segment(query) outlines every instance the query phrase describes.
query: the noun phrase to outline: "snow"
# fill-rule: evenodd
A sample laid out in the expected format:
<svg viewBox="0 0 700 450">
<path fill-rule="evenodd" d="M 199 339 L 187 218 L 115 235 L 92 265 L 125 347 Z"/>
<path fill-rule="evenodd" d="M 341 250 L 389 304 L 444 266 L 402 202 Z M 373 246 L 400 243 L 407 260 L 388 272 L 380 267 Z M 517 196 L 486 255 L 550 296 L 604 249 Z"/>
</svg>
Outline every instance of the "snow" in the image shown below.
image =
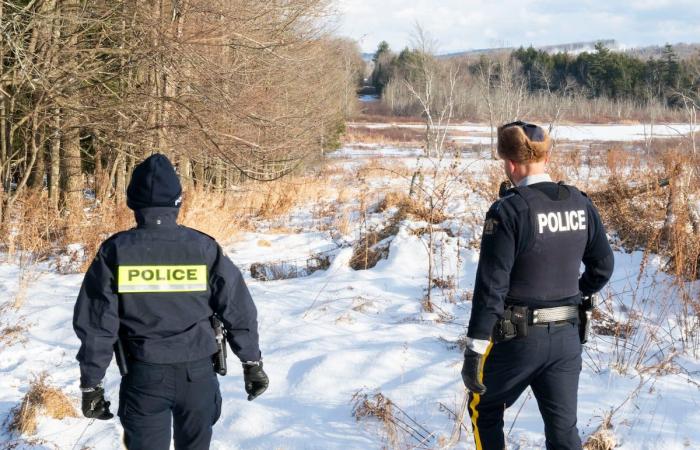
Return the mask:
<svg viewBox="0 0 700 450">
<path fill-rule="evenodd" d="M 335 158 L 356 158 L 379 157 L 388 157 L 401 158 L 409 156 L 418 156 L 424 154 L 423 149 L 411 148 L 390 147 L 375 145 L 363 145 L 359 146 L 345 146 L 329 154 L 330 157 Z"/>
<path fill-rule="evenodd" d="M 601 125 L 593 124 L 561 124 L 553 128 L 552 136 L 559 141 L 585 141 L 589 142 L 598 141 L 613 141 L 626 142 L 643 141 L 653 138 L 678 138 L 687 136 L 693 129 L 689 124 L 605 124 Z M 468 123 L 458 124 L 453 123 L 447 127 L 450 138 L 455 141 L 471 144 L 487 144 L 491 143 L 490 128 L 487 124 Z M 371 129 L 403 128 L 414 129 L 424 129 L 426 125 L 420 124 L 392 123 L 355 123 L 350 126 L 365 127 Z M 695 131 L 700 131 L 700 126 L 695 126 Z"/>
<path fill-rule="evenodd" d="M 379 97 L 377 95 L 365 94 L 360 96 L 359 97 L 359 101 L 364 103 L 375 102 L 379 101 Z"/>
<path fill-rule="evenodd" d="M 456 197 L 447 209 L 454 218 L 439 226 L 448 232 L 436 232 L 435 271 L 438 278 L 454 277 L 454 287 L 433 290 L 434 312 L 426 312 L 421 304 L 427 286 L 427 237 L 416 232 L 426 224 L 408 219 L 400 223 L 398 234 L 390 240 L 388 257 L 369 270 L 356 271 L 348 267 L 353 248 L 337 237 L 332 230 L 319 230 L 306 205 L 291 213 L 295 229 L 275 234 L 262 222 L 259 232 L 240 233 L 223 247 L 242 269 L 259 311 L 259 328 L 265 367 L 271 381 L 268 391 L 253 402 L 246 401 L 242 376 L 233 356 L 229 356 L 229 375 L 219 378 L 223 399 L 223 413 L 215 428 L 211 449 L 378 449 L 386 447 L 381 426 L 375 420 L 356 420 L 352 415 L 354 393 L 382 393 L 435 436 L 430 448 L 438 448 L 438 437 L 449 438 L 454 422 L 441 405 L 457 412 L 465 393 L 460 376 L 462 357 L 456 342 L 463 336 L 472 303 L 463 299 L 472 291 L 479 251 L 468 243 L 480 234 L 480 220 L 490 202 L 470 191 Z M 606 414 L 613 410 L 613 430 L 621 450 L 700 448 L 700 356 L 681 352 L 682 312 L 673 299 L 677 283 L 661 271 L 664 260 L 638 252 L 615 251 L 616 273 L 602 293 L 602 310 L 617 320 L 624 320 L 631 309 L 640 310 L 639 329 L 627 341 L 597 334 L 586 347 L 579 391 L 579 429 L 584 439 L 597 429 Z M 0 422 L 4 421 L 12 407 L 19 403 L 32 376 L 47 371 L 53 384 L 70 394 L 79 408 L 78 367 L 75 358 L 79 343 L 71 327 L 73 307 L 82 279 L 81 274 L 61 275 L 48 263 L 19 267 L 16 261 L 5 254 L 0 265 L 0 330 L 9 324 L 26 323 L 28 342 L 0 346 Z M 86 419 L 40 419 L 37 436 L 59 449 L 90 448 L 97 450 L 121 449 L 119 420 L 90 424 Z M 543 424 L 534 398 L 526 392 L 504 416 L 509 445 L 522 449 L 544 448 Z M 333 256 L 329 267 L 304 277 L 264 282 L 251 278 L 251 264 L 303 260 L 325 251 Z M 358 159 L 388 156 L 414 164 L 416 150 L 367 146 L 341 149 L 328 162 L 352 170 L 338 157 Z M 635 348 L 653 338 L 653 343 L 643 356 L 650 361 L 662 360 L 676 349 L 678 370 L 656 372 L 647 365 L 635 369 Z M 498 163 L 466 157 L 458 163 L 473 177 L 482 177 Z M 105 379 L 107 396 L 116 411 L 119 380 L 118 368 L 112 363 Z M 19 310 L 9 307 L 20 289 L 20 274 L 30 274 L 24 304 Z M 380 226 L 392 212 L 371 213 L 369 222 Z M 474 449 L 471 433 L 463 433 L 458 448 Z M 397 181 L 378 177 L 367 182 L 385 187 Z M 611 128 L 608 137 L 628 135 L 634 130 Z M 0 444 L 18 439 L 2 430 Z M 417 445 L 408 435 L 400 435 L 406 445 Z M 47 446 L 26 444 L 17 448 L 42 449 Z M 83 247 L 75 243 L 69 250 L 79 255 Z M 690 283 L 685 287 L 697 294 L 700 286 Z M 597 128 L 582 127 L 595 135 Z"/>
</svg>

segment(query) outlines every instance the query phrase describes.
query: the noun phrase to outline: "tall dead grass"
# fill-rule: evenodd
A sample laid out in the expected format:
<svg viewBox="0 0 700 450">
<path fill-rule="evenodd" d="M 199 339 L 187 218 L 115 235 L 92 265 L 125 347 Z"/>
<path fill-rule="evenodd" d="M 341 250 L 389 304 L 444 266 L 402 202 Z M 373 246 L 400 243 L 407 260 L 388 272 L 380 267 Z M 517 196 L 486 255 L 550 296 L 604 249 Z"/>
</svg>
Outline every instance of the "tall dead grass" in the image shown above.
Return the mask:
<svg viewBox="0 0 700 450">
<path fill-rule="evenodd" d="M 425 143 L 425 130 L 420 128 L 412 128 L 392 126 L 383 128 L 379 128 L 357 125 L 349 128 L 344 138 L 344 142 L 351 144 L 359 143 L 368 144 L 377 144 L 398 146 L 402 147 L 411 146 L 413 147 L 420 146 Z"/>
<path fill-rule="evenodd" d="M 49 207 L 46 191 L 29 191 L 16 202 L 11 216 L 0 230 L 0 251 L 5 252 L 10 259 L 31 257 L 32 261 L 37 262 L 55 258 L 57 269 L 63 273 L 86 270 L 101 243 L 113 233 L 136 226 L 133 213 L 124 202 L 107 201 L 102 203 L 84 199 L 84 207 L 76 210 L 72 215 L 63 215 Z M 343 189 L 334 187 L 330 178 L 308 175 L 293 177 L 275 182 L 243 184 L 237 191 L 206 191 L 194 189 L 186 191 L 178 220 L 183 225 L 198 229 L 222 242 L 228 241 L 239 232 L 252 229 L 254 221 L 283 217 L 300 205 L 314 202 L 325 196 L 337 195 Z M 69 250 L 70 244 L 79 244 L 82 251 Z"/>
<path fill-rule="evenodd" d="M 669 258 L 666 270 L 684 279 L 700 279 L 700 224 L 694 216 L 693 206 L 687 199 L 700 196 L 700 155 L 693 155 L 686 146 L 663 150 L 646 161 L 644 166 L 631 164 L 628 155 L 617 154 L 607 160 L 609 175 L 607 188 L 589 195 L 601 212 L 604 223 L 617 234 L 622 246 L 630 250 L 645 249 Z M 638 163 L 640 155 L 631 155 Z"/>
</svg>

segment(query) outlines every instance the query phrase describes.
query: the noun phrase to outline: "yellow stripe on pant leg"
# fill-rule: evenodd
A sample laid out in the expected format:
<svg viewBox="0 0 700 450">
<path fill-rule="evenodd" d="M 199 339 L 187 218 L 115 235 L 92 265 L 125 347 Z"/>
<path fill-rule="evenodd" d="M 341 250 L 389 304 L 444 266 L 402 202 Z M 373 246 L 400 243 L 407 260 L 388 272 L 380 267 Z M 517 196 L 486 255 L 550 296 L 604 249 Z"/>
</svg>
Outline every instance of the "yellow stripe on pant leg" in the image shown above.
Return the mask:
<svg viewBox="0 0 700 450">
<path fill-rule="evenodd" d="M 476 450 L 483 450 L 480 436 L 479 431 L 477 424 L 478 415 L 477 407 L 480 401 L 480 394 L 473 393 L 473 398 L 470 404 L 470 408 L 472 412 L 471 417 L 474 433 L 475 442 L 476 446 Z M 485 362 L 490 352 L 494 342 L 490 342 L 483 357 L 479 368 L 478 375 L 478 381 L 483 384 L 483 371 Z"/>
</svg>

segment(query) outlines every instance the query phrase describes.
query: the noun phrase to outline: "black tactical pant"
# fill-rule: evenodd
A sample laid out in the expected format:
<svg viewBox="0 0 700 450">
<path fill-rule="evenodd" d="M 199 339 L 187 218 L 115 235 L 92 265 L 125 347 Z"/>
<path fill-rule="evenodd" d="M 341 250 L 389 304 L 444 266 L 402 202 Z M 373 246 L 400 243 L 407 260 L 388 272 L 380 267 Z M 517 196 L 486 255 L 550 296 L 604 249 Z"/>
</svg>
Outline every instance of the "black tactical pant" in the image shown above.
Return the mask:
<svg viewBox="0 0 700 450">
<path fill-rule="evenodd" d="M 514 403 L 529 385 L 535 397 L 545 425 L 546 449 L 577 450 L 582 448 L 581 442 L 576 425 L 577 419 L 577 391 L 582 362 L 578 324 L 566 323 L 561 325 L 531 326 L 528 330 L 528 336 L 494 344 L 486 354 L 483 370 L 483 384 L 488 388 L 484 395 L 470 393 L 469 408 L 477 450 L 503 450 L 505 446 L 503 412 Z"/>
<path fill-rule="evenodd" d="M 175 450 L 208 450 L 212 435 L 212 426 L 218 420 L 221 410 L 221 399 L 218 380 L 213 369 L 211 358 L 197 361 L 173 364 L 153 364 L 136 361 L 129 361 L 129 374 L 122 378 L 120 390 L 118 414 L 124 430 L 124 444 L 128 450 L 169 450 L 172 430 L 174 423 L 174 434 Z"/>
</svg>

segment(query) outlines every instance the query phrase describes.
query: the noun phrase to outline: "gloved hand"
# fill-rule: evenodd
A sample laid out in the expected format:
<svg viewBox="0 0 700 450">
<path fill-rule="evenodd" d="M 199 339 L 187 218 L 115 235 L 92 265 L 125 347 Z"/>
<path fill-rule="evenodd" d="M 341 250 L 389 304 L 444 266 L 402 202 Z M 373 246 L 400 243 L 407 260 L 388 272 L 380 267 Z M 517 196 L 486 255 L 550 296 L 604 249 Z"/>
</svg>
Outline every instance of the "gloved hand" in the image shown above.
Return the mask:
<svg viewBox="0 0 700 450">
<path fill-rule="evenodd" d="M 263 393 L 267 388 L 269 384 L 269 379 L 263 369 L 263 364 L 261 360 L 256 362 L 247 362 L 243 364 L 244 373 L 245 389 L 248 394 L 248 401 L 251 401 Z"/>
<path fill-rule="evenodd" d="M 461 373 L 464 384 L 469 390 L 475 394 L 484 394 L 486 391 L 486 386 L 482 384 L 483 378 L 483 367 L 482 363 L 484 355 L 467 348 L 464 355 L 464 362 Z"/>
<path fill-rule="evenodd" d="M 104 420 L 108 420 L 114 418 L 113 414 L 109 410 L 110 402 L 105 400 L 104 395 L 104 390 L 101 384 L 93 388 L 82 388 L 82 410 L 83 414 L 86 418 Z"/>
</svg>

